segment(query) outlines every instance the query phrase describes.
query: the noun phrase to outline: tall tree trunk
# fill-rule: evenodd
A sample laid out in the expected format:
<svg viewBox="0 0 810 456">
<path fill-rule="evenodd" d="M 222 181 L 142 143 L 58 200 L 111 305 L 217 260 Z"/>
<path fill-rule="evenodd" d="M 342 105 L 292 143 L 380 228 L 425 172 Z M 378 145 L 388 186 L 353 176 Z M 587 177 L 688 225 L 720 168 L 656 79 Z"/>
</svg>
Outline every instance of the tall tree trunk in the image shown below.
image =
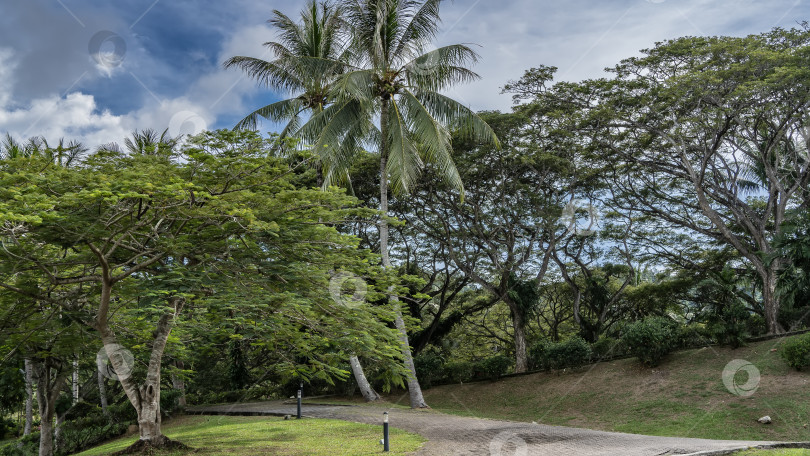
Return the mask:
<svg viewBox="0 0 810 456">
<path fill-rule="evenodd" d="M 172 374 L 172 387 L 175 389 L 180 391 L 180 395 L 178 398 L 178 405 L 183 408 L 185 408 L 187 404 L 186 402 L 185 387 L 185 383 L 182 377 L 176 374 Z M 175 365 L 177 368 L 182 370 L 184 367 L 184 363 L 180 360 L 176 360 Z"/>
<path fill-rule="evenodd" d="M 103 414 L 108 415 L 108 402 L 106 389 L 105 378 L 100 368 L 97 372 L 98 387 L 101 405 Z"/>
<path fill-rule="evenodd" d="M 525 331 L 526 322 L 522 310 L 511 299 L 507 298 L 506 301 L 510 309 L 513 329 L 513 336 L 515 348 L 515 357 L 516 361 L 515 368 L 515 373 L 522 373 L 528 371 L 527 353 L 527 349 Z"/>
<path fill-rule="evenodd" d="M 27 435 L 31 434 L 33 421 L 33 372 L 32 363 L 30 358 L 25 358 L 24 361 L 25 387 L 26 396 L 25 405 L 25 422 L 23 435 Z"/>
<path fill-rule="evenodd" d="M 380 398 L 379 394 L 375 391 L 368 381 L 364 373 L 363 369 L 357 356 L 353 355 L 350 358 L 350 363 L 354 377 L 360 389 L 361 393 L 366 401 L 371 402 L 379 400 Z"/>
<path fill-rule="evenodd" d="M 41 421 L 40 433 L 39 456 L 52 456 L 54 453 L 54 435 L 53 422 L 55 411 L 55 404 L 62 389 L 65 385 L 68 373 L 66 369 L 62 368 L 53 358 L 47 358 L 37 362 L 33 366 L 36 375 L 38 404 Z"/>
<path fill-rule="evenodd" d="M 776 292 L 778 273 L 778 262 L 774 261 L 765 271 L 765 274 L 761 274 L 763 283 L 763 304 L 767 328 L 769 334 L 778 334 L 785 331 L 778 321 L 778 317 L 780 308 L 780 302 Z"/>
<path fill-rule="evenodd" d="M 72 385 L 73 404 L 75 405 L 79 400 L 80 387 L 79 386 L 79 365 L 78 358 L 73 360 Z"/>
<path fill-rule="evenodd" d="M 391 264 L 388 249 L 388 239 L 389 233 L 387 220 L 388 212 L 388 186 L 387 175 L 388 145 L 388 124 L 389 120 L 388 111 L 389 102 L 388 98 L 383 98 L 381 110 L 380 185 L 380 206 L 381 218 L 379 223 L 380 241 L 380 251 L 383 267 L 390 270 Z M 406 367 L 409 372 L 408 381 L 408 386 L 410 398 L 410 404 L 412 408 L 429 408 L 424 399 L 416 373 L 410 346 L 408 340 L 407 329 L 402 316 L 400 300 L 392 293 L 393 289 L 389 289 L 389 301 L 394 308 L 395 314 L 395 324 L 399 334 L 401 349 Z"/>
</svg>

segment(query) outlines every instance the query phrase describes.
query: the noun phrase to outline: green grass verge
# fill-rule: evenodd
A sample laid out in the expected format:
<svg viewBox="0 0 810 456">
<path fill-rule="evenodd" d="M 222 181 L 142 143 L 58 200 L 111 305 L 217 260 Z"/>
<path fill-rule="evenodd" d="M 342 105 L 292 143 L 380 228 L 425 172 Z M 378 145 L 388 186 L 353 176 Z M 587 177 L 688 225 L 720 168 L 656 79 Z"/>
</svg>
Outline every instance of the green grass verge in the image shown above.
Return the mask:
<svg viewBox="0 0 810 456">
<path fill-rule="evenodd" d="M 381 426 L 377 426 L 324 419 L 285 420 L 281 418 L 271 417 L 191 416 L 176 419 L 163 425 L 164 435 L 193 447 L 191 451 L 164 452 L 166 456 L 197 455 L 279 455 L 290 456 L 369 455 L 382 453 L 382 447 L 379 443 L 382 433 Z M 391 450 L 390 455 L 407 455 L 421 447 L 425 440 L 420 436 L 396 429 L 391 429 Z M 79 454 L 84 456 L 108 454 L 126 447 L 136 441 L 136 436 L 115 440 Z"/>
<path fill-rule="evenodd" d="M 722 439 L 784 441 L 810 441 L 810 371 L 794 371 L 784 363 L 778 352 L 782 340 L 771 340 L 736 349 L 712 347 L 673 353 L 657 368 L 646 368 L 633 358 L 602 363 L 573 371 L 534 374 L 503 379 L 499 381 L 437 386 L 424 391 L 426 402 L 436 410 L 459 415 L 530 422 L 651 435 Z M 757 367 L 761 380 L 755 393 L 749 397 L 735 396 L 723 385 L 722 376 L 725 365 L 735 359 L 747 360 Z M 400 393 L 386 398 L 393 403 L 408 404 L 408 395 Z M 765 425 L 755 422 L 762 415 L 770 415 L 774 424 Z M 742 371 L 736 379 L 742 385 L 747 381 L 747 375 Z"/>
<path fill-rule="evenodd" d="M 774 450 L 748 450 L 737 453 L 734 453 L 734 456 L 810 456 L 810 450 L 804 449 L 778 449 Z"/>
</svg>

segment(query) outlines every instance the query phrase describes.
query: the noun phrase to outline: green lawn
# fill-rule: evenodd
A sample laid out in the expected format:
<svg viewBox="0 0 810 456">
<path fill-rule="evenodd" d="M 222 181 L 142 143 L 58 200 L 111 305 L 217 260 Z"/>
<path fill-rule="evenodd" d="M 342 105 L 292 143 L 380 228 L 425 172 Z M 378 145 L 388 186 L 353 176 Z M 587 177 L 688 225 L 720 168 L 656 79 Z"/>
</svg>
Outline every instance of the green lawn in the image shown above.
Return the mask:
<svg viewBox="0 0 810 456">
<path fill-rule="evenodd" d="M 777 449 L 775 450 L 748 450 L 734 454 L 734 456 L 810 456 L 810 450 L 804 449 Z"/>
<path fill-rule="evenodd" d="M 792 441 L 810 441 L 810 371 L 798 372 L 788 367 L 780 357 L 778 351 L 781 341 L 771 340 L 736 349 L 713 347 L 673 353 L 657 368 L 646 368 L 634 359 L 617 360 L 566 372 L 542 373 L 503 379 L 499 381 L 439 386 L 424 390 L 427 403 L 436 410 L 452 414 L 605 430 L 653 435 L 721 439 Z M 722 372 L 727 363 L 734 359 L 746 359 L 757 367 L 761 376 L 760 388 L 750 397 L 735 396 L 727 390 L 722 381 Z M 408 395 L 400 392 L 387 397 L 392 403 L 407 404 Z M 771 415 L 774 424 L 765 425 L 755 422 L 762 415 Z"/>
<path fill-rule="evenodd" d="M 166 452 L 165 455 L 277 455 L 289 456 L 370 455 L 382 453 L 382 447 L 379 443 L 382 433 L 381 426 L 376 426 L 323 419 L 285 420 L 274 417 L 260 417 L 194 416 L 175 419 L 163 426 L 164 434 L 191 447 L 193 451 Z M 420 436 L 396 429 L 391 429 L 391 455 L 407 455 L 421 447 L 425 440 Z M 83 455 L 105 455 L 124 448 L 136 441 L 136 436 L 120 439 L 78 454 Z"/>
</svg>

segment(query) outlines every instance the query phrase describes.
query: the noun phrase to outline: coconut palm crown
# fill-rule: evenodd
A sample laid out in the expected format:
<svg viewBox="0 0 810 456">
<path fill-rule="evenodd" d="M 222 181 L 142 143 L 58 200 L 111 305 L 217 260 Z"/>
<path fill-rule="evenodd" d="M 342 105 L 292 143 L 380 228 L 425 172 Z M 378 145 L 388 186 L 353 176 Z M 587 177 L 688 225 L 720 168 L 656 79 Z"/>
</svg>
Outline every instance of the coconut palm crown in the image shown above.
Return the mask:
<svg viewBox="0 0 810 456">
<path fill-rule="evenodd" d="M 343 175 L 362 144 L 379 150 L 385 175 L 390 178 L 394 190 L 408 192 L 427 162 L 435 166 L 439 175 L 462 192 L 463 186 L 451 156 L 451 130 L 478 141 L 497 143 L 497 138 L 491 128 L 467 107 L 439 92 L 458 84 L 476 80 L 480 77 L 465 66 L 477 62 L 478 56 L 468 45 L 456 44 L 429 50 L 440 25 L 439 8 L 441 0 L 351 0 L 344 3 L 348 36 L 350 40 L 349 62 L 333 61 L 334 67 L 340 69 L 328 95 L 333 104 L 314 114 L 301 130 L 301 136 L 315 148 L 327 170 L 324 186 Z M 301 63 L 314 72 L 325 64 L 310 59 Z"/>
<path fill-rule="evenodd" d="M 294 95 L 290 98 L 272 103 L 250 113 L 236 125 L 234 129 L 256 129 L 259 116 L 274 122 L 288 121 L 281 136 L 297 131 L 301 124 L 303 115 L 319 112 L 329 104 L 328 95 L 330 88 L 342 66 L 333 63 L 346 61 L 347 56 L 342 33 L 344 26 L 341 8 L 333 3 L 310 0 L 302 11 L 299 23 L 277 10 L 273 10 L 273 17 L 268 21 L 279 33 L 278 41 L 265 42 L 264 46 L 276 56 L 272 61 L 246 56 L 235 56 L 224 62 L 225 68 L 238 67 L 261 84 L 274 89 L 287 91 Z"/>
</svg>

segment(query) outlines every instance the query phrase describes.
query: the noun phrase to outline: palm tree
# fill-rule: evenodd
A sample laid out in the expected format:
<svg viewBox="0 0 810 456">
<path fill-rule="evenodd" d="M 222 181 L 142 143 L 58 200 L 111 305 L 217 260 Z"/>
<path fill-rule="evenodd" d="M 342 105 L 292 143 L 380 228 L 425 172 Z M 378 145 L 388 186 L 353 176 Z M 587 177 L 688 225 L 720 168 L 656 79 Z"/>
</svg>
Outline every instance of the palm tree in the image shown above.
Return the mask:
<svg viewBox="0 0 810 456">
<path fill-rule="evenodd" d="M 343 39 L 345 27 L 341 7 L 332 3 L 310 0 L 301 13 L 301 22 L 296 22 L 277 10 L 273 10 L 273 18 L 267 21 L 280 32 L 279 42 L 268 42 L 264 44 L 275 54 L 276 59 L 269 62 L 258 58 L 243 56 L 232 57 L 223 64 L 226 68 L 237 67 L 261 83 L 275 89 L 288 91 L 294 94 L 291 98 L 272 103 L 256 110 L 237 123 L 234 129 L 256 129 L 259 116 L 274 122 L 287 121 L 280 137 L 294 136 L 300 128 L 303 116 L 310 116 L 320 112 L 332 102 L 329 97 L 332 86 L 348 58 L 348 50 Z M 363 397 L 368 401 L 375 401 L 381 398 L 371 386 L 364 373 L 358 357 L 351 354 L 350 365 Z M 318 166 L 318 185 L 323 184 L 323 167 Z M 341 182 L 349 183 L 345 173 Z"/>
<path fill-rule="evenodd" d="M 315 146 L 326 171 L 324 185 L 328 185 L 348 170 L 362 145 L 366 144 L 378 149 L 380 156 L 380 209 L 383 216 L 379 221 L 380 249 L 384 268 L 392 267 L 388 250 L 388 194 L 389 178 L 394 191 L 406 192 L 414 184 L 427 161 L 451 185 L 463 193 L 463 185 L 451 156 L 451 129 L 476 141 L 498 143 L 491 128 L 471 110 L 439 92 L 456 84 L 477 79 L 478 75 L 464 66 L 477 60 L 478 56 L 469 46 L 456 44 L 425 52 L 438 31 L 440 0 L 348 0 L 344 3 L 350 38 L 350 60 L 346 63 L 334 60 L 334 67 L 341 69 L 327 96 L 333 103 L 315 114 L 301 129 L 301 137 Z M 427 407 L 417 378 L 398 299 L 389 289 L 389 299 L 395 307 L 403 354 L 410 375 L 408 380 L 411 408 Z M 299 62 L 310 71 L 315 71 L 324 64 L 306 59 Z"/>
<path fill-rule="evenodd" d="M 232 57 L 224 63 L 225 68 L 237 67 L 262 84 L 275 89 L 286 90 L 298 95 L 265 106 L 254 111 L 236 124 L 235 129 L 256 129 L 259 116 L 275 122 L 288 121 L 281 136 L 285 136 L 296 131 L 301 124 L 302 115 L 320 112 L 329 104 L 328 93 L 342 65 L 335 65 L 331 62 L 342 62 L 347 58 L 346 49 L 341 40 L 343 25 L 341 8 L 329 2 L 310 0 L 301 13 L 301 23 L 296 22 L 277 10 L 273 10 L 273 18 L 267 21 L 280 32 L 280 41 L 263 43 L 275 54 L 276 59 L 269 62 L 259 58 L 243 56 Z"/>
</svg>

